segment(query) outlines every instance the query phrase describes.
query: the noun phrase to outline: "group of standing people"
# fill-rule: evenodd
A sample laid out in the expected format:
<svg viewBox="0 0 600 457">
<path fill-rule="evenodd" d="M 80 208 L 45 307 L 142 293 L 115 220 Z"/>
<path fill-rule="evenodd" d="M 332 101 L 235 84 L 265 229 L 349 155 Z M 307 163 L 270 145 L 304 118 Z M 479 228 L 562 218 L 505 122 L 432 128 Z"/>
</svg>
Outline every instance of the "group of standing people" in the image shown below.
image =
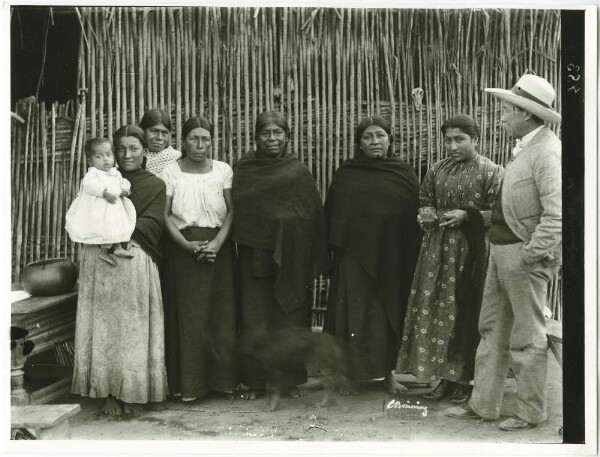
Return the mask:
<svg viewBox="0 0 600 457">
<path fill-rule="evenodd" d="M 464 404 L 454 417 L 497 417 L 499 380 L 506 376 L 511 336 L 524 325 L 516 308 L 529 308 L 525 317 L 543 325 L 543 296 L 557 259 L 546 254 L 556 251 L 560 230 L 560 143 L 543 121 L 557 122 L 544 111 L 533 111 L 540 123 L 533 138 L 528 139 L 536 153 L 522 153 L 516 178 L 512 161 L 501 186 L 503 169 L 477 152 L 479 133 L 473 117 L 458 114 L 441 127 L 447 156 L 430 168 L 421 185 L 412 167 L 392 155 L 393 133 L 387 120 L 377 117 L 362 119 L 356 130 L 355 156 L 344 162 L 334 174 L 324 206 L 310 170 L 289 153 L 290 128 L 281 112 L 264 112 L 257 118 L 254 135 L 256 149 L 246 153 L 233 168 L 212 158 L 212 126 L 206 118 L 192 117 L 182 125 L 183 151 L 170 148 L 171 124 L 168 114 L 160 110 L 149 110 L 137 126 L 122 126 L 111 139 L 90 139 L 85 148 L 91 166 L 67 218 L 67 229 L 74 240 L 82 243 L 72 392 L 105 399 L 104 413 L 117 415 L 137 410 L 142 403 L 162 401 L 170 394 L 191 402 L 213 391 L 236 398 L 239 384 L 246 386 L 241 395 L 252 400 L 265 389 L 265 373 L 251 358 L 241 357 L 236 345 L 245 339 L 267 339 L 270 331 L 299 326 L 311 327 L 311 281 L 320 274 L 329 274 L 331 286 L 323 331 L 349 342 L 355 381 L 383 379 L 383 386 L 393 395 L 408 390 L 396 381 L 393 373 L 413 373 L 419 382 L 440 381 L 427 396 L 435 401 L 450 395 L 453 402 Z M 517 382 L 526 377 L 518 417 L 531 426 L 543 421 L 543 404 L 538 404 L 546 371 L 532 374 L 532 365 L 544 362 L 540 335 L 519 331 Z M 537 90 L 548 82 L 526 74 L 512 91 L 493 92 L 507 100 L 506 122 L 517 139 L 526 130 L 517 126 L 520 113 L 541 105 Z M 526 251 L 529 283 L 518 290 L 503 279 L 492 285 L 490 275 L 502 276 L 495 251 L 516 261 Z M 306 381 L 306 371 L 287 372 L 288 395 L 299 396 L 297 386 Z M 491 401 L 491 386 L 478 383 L 493 367 L 496 391 Z M 543 261 L 543 273 L 529 266 Z M 492 255 L 485 287 L 490 241 Z M 538 382 L 538 390 L 532 394 L 530 383 Z M 554 149 L 544 157 L 546 142 Z"/>
</svg>

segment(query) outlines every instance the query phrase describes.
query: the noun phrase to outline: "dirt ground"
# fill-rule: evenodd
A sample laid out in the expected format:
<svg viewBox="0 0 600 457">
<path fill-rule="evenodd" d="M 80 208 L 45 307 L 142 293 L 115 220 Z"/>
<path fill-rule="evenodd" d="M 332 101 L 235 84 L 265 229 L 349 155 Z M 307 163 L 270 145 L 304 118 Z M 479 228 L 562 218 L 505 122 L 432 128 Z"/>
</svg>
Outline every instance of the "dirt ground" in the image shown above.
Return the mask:
<svg viewBox="0 0 600 457">
<path fill-rule="evenodd" d="M 140 439 L 153 440 L 206 440 L 325 441 L 451 441 L 474 442 L 561 443 L 562 409 L 562 373 L 556 361 L 549 353 L 549 372 L 547 390 L 548 406 L 548 421 L 536 428 L 520 432 L 505 432 L 497 428 L 502 419 L 492 422 L 452 419 L 444 415 L 444 410 L 453 405 L 448 401 L 428 402 L 419 395 L 430 390 L 422 385 L 410 384 L 410 376 L 396 376 L 411 388 L 409 394 L 395 397 L 404 405 L 412 405 L 418 409 L 396 409 L 384 411 L 384 404 L 393 399 L 377 383 L 363 386 L 359 395 L 350 397 L 335 396 L 336 405 L 321 409 L 315 406 L 323 394 L 319 380 L 312 378 L 303 386 L 304 396 L 298 399 L 284 398 L 275 412 L 263 412 L 266 401 L 264 397 L 253 401 L 231 400 L 216 396 L 185 404 L 173 398 L 159 404 L 153 404 L 140 413 L 119 417 L 108 417 L 99 412 L 103 401 L 69 395 L 59 399 L 54 403 L 81 403 L 82 411 L 72 419 L 72 439 L 81 440 L 95 439 L 130 440 Z M 510 416 L 515 406 L 515 380 L 508 377 L 501 416 Z"/>
</svg>

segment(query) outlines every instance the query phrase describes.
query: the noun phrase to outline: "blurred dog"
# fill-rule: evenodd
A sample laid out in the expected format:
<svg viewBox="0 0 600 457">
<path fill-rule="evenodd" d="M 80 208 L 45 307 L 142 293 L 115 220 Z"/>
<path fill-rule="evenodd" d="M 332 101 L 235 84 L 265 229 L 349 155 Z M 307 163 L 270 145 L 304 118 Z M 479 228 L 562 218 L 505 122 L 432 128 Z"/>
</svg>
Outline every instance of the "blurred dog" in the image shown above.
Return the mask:
<svg viewBox="0 0 600 457">
<path fill-rule="evenodd" d="M 267 401 L 266 411 L 273 411 L 277 409 L 281 396 L 292 387 L 286 380 L 290 374 L 307 371 L 319 376 L 325 387 L 325 393 L 322 400 L 317 404 L 318 408 L 331 405 L 333 391 L 356 394 L 356 389 L 352 374 L 353 370 L 348 344 L 344 341 L 326 333 L 317 333 L 308 328 L 298 326 L 281 329 L 242 338 L 240 345 L 240 354 L 256 362 L 265 374 Z"/>
</svg>

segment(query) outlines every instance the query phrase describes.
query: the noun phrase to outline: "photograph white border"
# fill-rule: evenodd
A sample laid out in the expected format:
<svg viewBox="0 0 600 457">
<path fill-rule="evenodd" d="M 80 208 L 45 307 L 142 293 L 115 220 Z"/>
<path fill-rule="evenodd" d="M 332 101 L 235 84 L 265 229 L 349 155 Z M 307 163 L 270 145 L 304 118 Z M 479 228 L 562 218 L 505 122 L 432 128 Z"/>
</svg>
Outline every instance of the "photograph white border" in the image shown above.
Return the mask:
<svg viewBox="0 0 600 457">
<path fill-rule="evenodd" d="M 383 442 L 279 442 L 198 440 L 194 441 L 135 441 L 131 440 L 83 441 L 8 441 L 10 417 L 10 381 L 8 375 L 0 376 L 0 390 L 4 393 L 0 401 L 1 430 L 2 442 L 0 449 L 3 455 L 34 454 L 72 455 L 77 454 L 166 455 L 193 454 L 246 455 L 253 454 L 276 455 L 328 455 L 332 454 L 355 455 L 385 455 L 390 454 L 419 455 L 595 455 L 598 451 L 598 346 L 597 331 L 600 314 L 597 307 L 598 233 L 598 116 L 598 0 L 565 2 L 551 1 L 506 2 L 501 4 L 489 1 L 385 1 L 329 0 L 325 2 L 301 1 L 265 2 L 231 0 L 214 2 L 202 1 L 127 1 L 126 5 L 203 6 L 255 7 L 259 6 L 406 8 L 526 8 L 585 9 L 586 30 L 585 67 L 585 263 L 585 395 L 586 401 L 585 418 L 587 443 L 581 445 L 567 444 L 545 444 L 409 442 L 405 441 Z M 10 168 L 8 160 L 0 170 L 0 216 L 2 220 L 0 246 L 1 252 L 10 253 Z M 10 62 L 10 5 L 50 5 L 48 1 L 19 1 L 7 2 L 3 0 L 0 11 L 3 38 L 0 42 L 0 56 L 3 62 Z M 8 312 L 11 270 L 10 254 L 0 258 L 0 273 L 4 311 L 2 315 L 3 328 L 8 332 L 10 317 Z M 0 111 L 0 125 L 6 158 L 10 158 L 10 122 L 9 109 Z M 7 106 L 10 102 L 10 78 L 9 65 L 5 64 L 1 74 L 0 95 Z M 115 5 L 116 2 L 56 1 L 51 5 Z M 0 359 L 4 373 L 10 373 L 10 352 L 0 350 Z M 568 291 L 564 291 L 565 312 L 568 312 Z M 511 440 L 508 433 L 505 440 Z"/>
</svg>

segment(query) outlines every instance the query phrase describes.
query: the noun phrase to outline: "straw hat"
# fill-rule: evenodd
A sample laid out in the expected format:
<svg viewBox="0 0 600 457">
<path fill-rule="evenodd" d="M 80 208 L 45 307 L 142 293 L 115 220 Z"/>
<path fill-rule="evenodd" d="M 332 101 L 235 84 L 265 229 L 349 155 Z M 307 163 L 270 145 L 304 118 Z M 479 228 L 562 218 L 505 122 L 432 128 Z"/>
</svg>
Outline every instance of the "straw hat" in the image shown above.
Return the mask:
<svg viewBox="0 0 600 457">
<path fill-rule="evenodd" d="M 550 123 L 561 123 L 561 115 L 551 107 L 555 97 L 555 91 L 548 81 L 541 77 L 530 74 L 524 74 L 518 81 L 512 89 L 508 90 L 496 88 L 486 88 L 485 91 L 527 111 L 533 114 L 543 120 Z"/>
</svg>

